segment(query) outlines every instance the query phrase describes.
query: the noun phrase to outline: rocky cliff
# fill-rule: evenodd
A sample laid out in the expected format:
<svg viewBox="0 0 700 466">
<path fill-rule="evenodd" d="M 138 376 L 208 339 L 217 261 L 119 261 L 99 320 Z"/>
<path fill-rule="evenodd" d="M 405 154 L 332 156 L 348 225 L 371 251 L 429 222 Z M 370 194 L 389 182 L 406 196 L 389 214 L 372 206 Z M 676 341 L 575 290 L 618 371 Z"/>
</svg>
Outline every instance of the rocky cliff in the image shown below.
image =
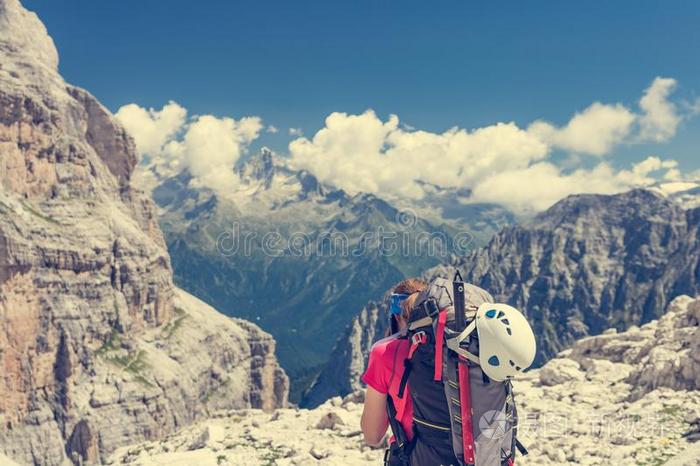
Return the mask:
<svg viewBox="0 0 700 466">
<path fill-rule="evenodd" d="M 58 54 L 42 23 L 15 0 L 0 0 L 0 451 L 20 464 L 59 465 L 69 461 L 98 462 L 121 444 L 156 438 L 203 416 L 215 407 L 274 407 L 286 404 L 287 379 L 274 358 L 274 340 L 252 324 L 227 318 L 173 286 L 170 260 L 150 202 L 129 183 L 138 158 L 132 140 L 90 93 L 65 83 L 58 73 Z"/>
<path fill-rule="evenodd" d="M 584 338 L 557 355 L 541 368 L 529 371 L 514 382 L 520 426 L 518 436 L 530 453 L 517 459 L 517 465 L 640 465 L 697 466 L 700 445 L 700 300 L 682 296 L 673 301 L 662 318 L 620 333 L 613 329 L 606 330 L 602 335 Z M 122 448 L 110 458 L 113 465 L 137 464 L 143 466 L 170 464 L 193 464 L 211 466 L 271 464 L 284 465 L 381 465 L 382 451 L 365 446 L 359 428 L 363 392 L 357 392 L 341 400 L 337 396 L 315 409 L 283 409 L 272 415 L 256 410 L 221 411 L 216 417 L 183 430 L 161 442 L 153 442 Z"/>
<path fill-rule="evenodd" d="M 489 290 L 497 300 L 508 302 L 525 311 L 538 335 L 538 362 L 541 363 L 579 338 L 597 334 L 610 327 L 620 330 L 643 324 L 661 316 L 671 299 L 681 294 L 696 295 L 700 290 L 700 209 L 686 210 L 679 204 L 648 190 L 635 190 L 617 195 L 586 195 L 572 196 L 561 201 L 523 226 L 506 228 L 493 238 L 489 245 L 455 264 L 465 273 L 465 279 Z"/>
<path fill-rule="evenodd" d="M 484 247 L 450 265 L 434 267 L 423 275 L 427 280 L 439 275 L 451 277 L 458 266 L 466 279 L 490 291 L 497 300 L 510 303 L 525 311 L 538 336 L 538 365 L 581 337 L 598 334 L 611 326 L 620 330 L 645 323 L 660 316 L 671 298 L 683 294 L 697 294 L 700 290 L 700 208 L 684 209 L 681 204 L 652 191 L 635 190 L 617 195 L 577 195 L 566 198 L 525 224 L 505 228 Z M 382 335 L 386 328 L 386 308 L 381 306 L 380 311 L 369 316 L 364 309 L 336 345 L 331 359 L 305 397 L 307 405 L 314 406 L 331 394 L 345 394 L 360 388 L 357 367 L 363 366 L 373 341 L 367 341 L 362 335 Z"/>
</svg>

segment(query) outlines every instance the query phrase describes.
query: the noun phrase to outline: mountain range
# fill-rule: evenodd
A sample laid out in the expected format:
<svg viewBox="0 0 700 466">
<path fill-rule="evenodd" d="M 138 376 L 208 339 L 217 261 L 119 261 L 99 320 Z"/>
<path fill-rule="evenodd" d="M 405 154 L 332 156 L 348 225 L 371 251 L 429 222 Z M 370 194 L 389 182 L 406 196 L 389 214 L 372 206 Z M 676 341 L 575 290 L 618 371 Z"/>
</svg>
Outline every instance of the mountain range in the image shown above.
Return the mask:
<svg viewBox="0 0 700 466">
<path fill-rule="evenodd" d="M 497 301 L 510 303 L 526 313 L 537 335 L 538 347 L 536 364 L 541 364 L 580 338 L 598 334 L 609 328 L 621 330 L 659 318 L 671 299 L 682 294 L 696 295 L 700 290 L 700 208 L 688 207 L 654 190 L 638 189 L 615 195 L 576 195 L 565 198 L 544 212 L 518 225 L 505 228 L 495 235 L 486 246 L 448 264 L 429 269 L 421 276 L 428 280 L 436 276 L 452 277 L 455 269 L 461 270 L 465 280 L 487 289 Z M 302 405 L 315 406 L 334 394 L 346 394 L 360 387 L 359 379 L 371 346 L 387 328 L 386 299 L 365 305 L 335 345 L 330 360 L 304 396 Z"/>
<path fill-rule="evenodd" d="M 514 218 L 507 210 L 493 205 L 459 205 L 458 200 L 464 193 L 432 186 L 430 198 L 403 209 L 372 194 L 362 193 L 352 195 L 321 182 L 309 171 L 292 169 L 285 159 L 264 149 L 236 167 L 240 185 L 224 193 L 196 187 L 187 171 L 159 179 L 152 187 L 152 196 L 159 208 L 159 223 L 165 234 L 177 285 L 220 308 L 235 309 L 236 316 L 255 321 L 276 338 L 280 361 L 294 382 L 293 399 L 327 359 L 331 346 L 359 306 L 380 294 L 392 283 L 448 260 L 455 251 L 455 238 L 460 239 L 460 247 L 472 248 Z"/>
<path fill-rule="evenodd" d="M 237 310 L 235 315 L 257 322 L 278 340 L 279 358 L 292 379 L 292 400 L 297 402 L 325 364 L 333 373 L 321 376 L 349 390 L 342 373 L 346 368 L 331 351 L 338 334 L 347 327 L 360 308 L 359 320 L 366 320 L 385 290 L 405 276 L 419 275 L 432 266 L 461 265 L 467 274 L 501 299 L 532 310 L 542 341 L 538 364 L 579 336 L 596 333 L 610 321 L 619 328 L 657 316 L 666 302 L 664 297 L 646 305 L 644 313 L 623 318 L 607 315 L 610 300 L 611 286 L 604 292 L 593 283 L 568 290 L 573 309 L 536 296 L 539 289 L 549 294 L 578 282 L 579 277 L 611 282 L 617 273 L 631 279 L 634 260 L 645 261 L 644 252 L 627 250 L 627 239 L 635 235 L 635 222 L 687 223 L 683 211 L 698 205 L 698 182 L 662 182 L 649 188 L 651 203 L 627 198 L 573 196 L 534 218 L 519 218 L 500 205 L 469 203 L 469 189 L 450 189 L 422 183 L 426 195 L 420 200 L 386 199 L 364 193 L 353 195 L 319 181 L 310 171 L 294 169 L 285 158 L 263 149 L 235 168 L 241 183 L 224 194 L 197 186 L 186 171 L 173 175 L 143 178 L 159 180 L 152 188 L 152 196 L 159 207 L 159 222 L 165 233 L 178 285 L 220 308 Z M 386 254 L 387 248 L 373 241 L 360 245 L 367 232 L 395 233 L 399 244 L 414 247 L 421 238 L 442 238 L 443 249 L 437 252 L 425 249 Z M 582 229 L 611 252 L 609 263 L 617 263 L 624 255 L 636 258 L 619 265 L 625 272 L 595 269 L 606 265 L 597 255 L 594 244 L 581 237 L 558 250 L 555 241 L 563 242 L 574 229 Z M 576 262 L 576 249 L 584 248 L 592 270 L 571 270 L 566 283 L 549 283 L 558 270 L 557 256 Z M 551 263 L 541 263 L 519 275 L 534 251 L 552 249 Z M 283 247 L 281 254 L 265 251 L 264 242 L 272 233 Z M 302 400 L 320 402 L 339 391 L 330 387 Z M 658 202 L 671 209 L 655 220 L 651 210 Z M 610 205 L 584 207 L 585 199 L 609 199 Z M 693 289 L 680 283 L 673 289 L 665 289 L 671 297 Z M 364 330 L 364 348 L 382 333 Z M 657 263 L 669 251 L 650 243 L 645 247 L 654 248 Z M 568 324 L 549 325 L 561 311 L 565 313 Z M 364 361 L 359 359 L 350 380 L 357 380 Z M 510 232 L 533 232 L 535 237 L 509 237 Z M 600 218 L 574 218 L 581 209 Z M 344 241 L 345 254 L 338 254 L 338 238 Z M 544 239 L 549 230 L 556 230 L 555 237 Z M 649 264 L 647 274 L 657 269 L 657 264 Z M 606 216 L 601 215 L 610 207 L 616 213 Z M 643 277 L 648 287 L 654 276 Z M 562 336 L 557 333 L 562 326 L 568 326 Z M 629 293 L 630 283 L 619 292 Z M 587 312 L 602 303 L 603 309 Z M 684 235 L 682 226 L 674 235 Z M 635 238 L 642 243 L 652 238 Z M 604 315 L 594 321 L 597 311 Z M 551 277 L 539 272 L 548 270 Z M 564 299 L 560 291 L 556 300 Z M 534 257 L 541 262 L 549 259 Z"/>
</svg>

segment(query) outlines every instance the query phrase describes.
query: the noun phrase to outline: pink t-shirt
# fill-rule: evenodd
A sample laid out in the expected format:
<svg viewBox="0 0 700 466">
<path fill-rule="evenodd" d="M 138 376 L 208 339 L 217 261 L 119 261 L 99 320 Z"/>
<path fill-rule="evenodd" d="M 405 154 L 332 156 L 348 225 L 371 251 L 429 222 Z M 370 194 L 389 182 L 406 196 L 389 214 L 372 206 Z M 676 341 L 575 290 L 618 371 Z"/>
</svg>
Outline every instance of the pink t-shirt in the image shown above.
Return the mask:
<svg viewBox="0 0 700 466">
<path fill-rule="evenodd" d="M 396 334 L 377 341 L 371 348 L 367 369 L 361 378 L 362 382 L 383 394 L 390 394 L 395 407 L 399 405 L 400 401 L 398 394 L 401 379 L 404 369 L 403 361 L 408 355 L 410 344 L 407 339 L 399 339 Z M 412 399 L 406 386 L 404 393 L 406 404 L 403 416 L 400 421 L 410 441 L 413 436 L 412 428 L 413 420 L 413 414 Z"/>
</svg>

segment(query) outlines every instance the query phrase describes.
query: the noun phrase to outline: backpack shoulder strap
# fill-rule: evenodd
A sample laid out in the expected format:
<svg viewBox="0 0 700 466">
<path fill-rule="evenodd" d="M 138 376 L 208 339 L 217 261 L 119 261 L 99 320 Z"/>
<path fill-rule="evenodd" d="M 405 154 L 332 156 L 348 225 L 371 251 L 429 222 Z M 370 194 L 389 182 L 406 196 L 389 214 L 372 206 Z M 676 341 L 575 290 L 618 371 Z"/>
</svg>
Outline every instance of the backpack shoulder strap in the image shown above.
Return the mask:
<svg viewBox="0 0 700 466">
<path fill-rule="evenodd" d="M 397 411 L 390 395 L 387 395 L 387 413 L 390 427 L 395 438 L 396 444 L 396 453 L 401 465 L 409 465 L 409 459 L 414 443 L 409 441 L 405 431 L 399 420 L 397 417 Z"/>
<path fill-rule="evenodd" d="M 411 361 L 415 352 L 422 344 L 426 343 L 428 339 L 425 331 L 417 331 L 419 332 L 412 333 L 410 337 L 411 345 L 407 356 L 403 363 L 403 371 L 399 386 L 397 395 L 400 400 L 397 409 L 397 418 L 401 420 L 405 412 L 406 406 L 408 399 L 405 395 L 405 391 L 412 368 L 412 363 Z"/>
</svg>

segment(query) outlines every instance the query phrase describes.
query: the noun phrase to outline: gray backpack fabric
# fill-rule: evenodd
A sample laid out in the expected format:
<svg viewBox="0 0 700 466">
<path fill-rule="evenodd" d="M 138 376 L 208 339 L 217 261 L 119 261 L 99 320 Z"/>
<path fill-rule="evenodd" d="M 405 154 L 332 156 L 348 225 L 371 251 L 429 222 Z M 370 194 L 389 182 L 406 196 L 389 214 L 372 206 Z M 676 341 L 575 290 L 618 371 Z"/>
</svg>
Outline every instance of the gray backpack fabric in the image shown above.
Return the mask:
<svg viewBox="0 0 700 466">
<path fill-rule="evenodd" d="M 443 278 L 439 277 L 434 279 L 424 291 L 420 292 L 417 299 L 414 307 L 418 308 L 423 306 L 426 301 L 432 298 L 436 301 L 439 309 L 447 309 L 448 314 L 447 318 L 448 322 L 454 322 L 454 303 L 452 295 L 453 282 Z M 470 306 L 477 307 L 485 302 L 491 303 L 495 301 L 489 292 L 479 287 L 469 283 L 464 283 L 465 302 L 468 309 Z"/>
<path fill-rule="evenodd" d="M 441 389 L 449 410 L 450 419 L 435 419 L 427 420 L 439 425 L 451 424 L 452 447 L 456 458 L 462 465 L 471 464 L 478 466 L 499 466 L 512 464 L 515 457 L 515 447 L 520 448 L 515 437 L 517 430 L 517 414 L 510 381 L 498 382 L 489 379 L 478 364 L 465 360 L 459 360 L 457 354 L 447 348 L 443 341 L 442 348 L 442 362 Z M 455 309 L 453 297 L 453 282 L 437 277 L 430 283 L 428 288 L 418 295 L 410 321 L 409 336 L 426 328 L 425 323 L 430 328 L 437 348 L 438 320 L 435 310 L 446 312 L 447 316 L 443 339 L 453 336 L 460 330 L 455 328 Z M 467 364 L 469 381 L 467 390 L 471 403 L 471 429 L 474 451 L 465 453 L 462 420 L 464 394 L 460 393 L 466 388 L 460 385 L 458 364 Z M 494 302 L 492 296 L 486 291 L 474 285 L 465 283 L 463 287 L 468 322 L 474 318 L 474 312 L 480 304 Z M 430 396 L 441 396 L 437 392 L 416 394 L 416 390 L 431 391 L 430 385 L 411 383 L 409 389 L 415 405 Z M 479 342 L 474 331 L 466 347 L 471 353 L 478 355 Z M 433 377 L 429 374 L 413 374 L 412 377 Z M 418 410 L 425 416 L 426 409 L 418 405 Z M 444 417 L 444 411 L 439 415 Z"/>
</svg>

